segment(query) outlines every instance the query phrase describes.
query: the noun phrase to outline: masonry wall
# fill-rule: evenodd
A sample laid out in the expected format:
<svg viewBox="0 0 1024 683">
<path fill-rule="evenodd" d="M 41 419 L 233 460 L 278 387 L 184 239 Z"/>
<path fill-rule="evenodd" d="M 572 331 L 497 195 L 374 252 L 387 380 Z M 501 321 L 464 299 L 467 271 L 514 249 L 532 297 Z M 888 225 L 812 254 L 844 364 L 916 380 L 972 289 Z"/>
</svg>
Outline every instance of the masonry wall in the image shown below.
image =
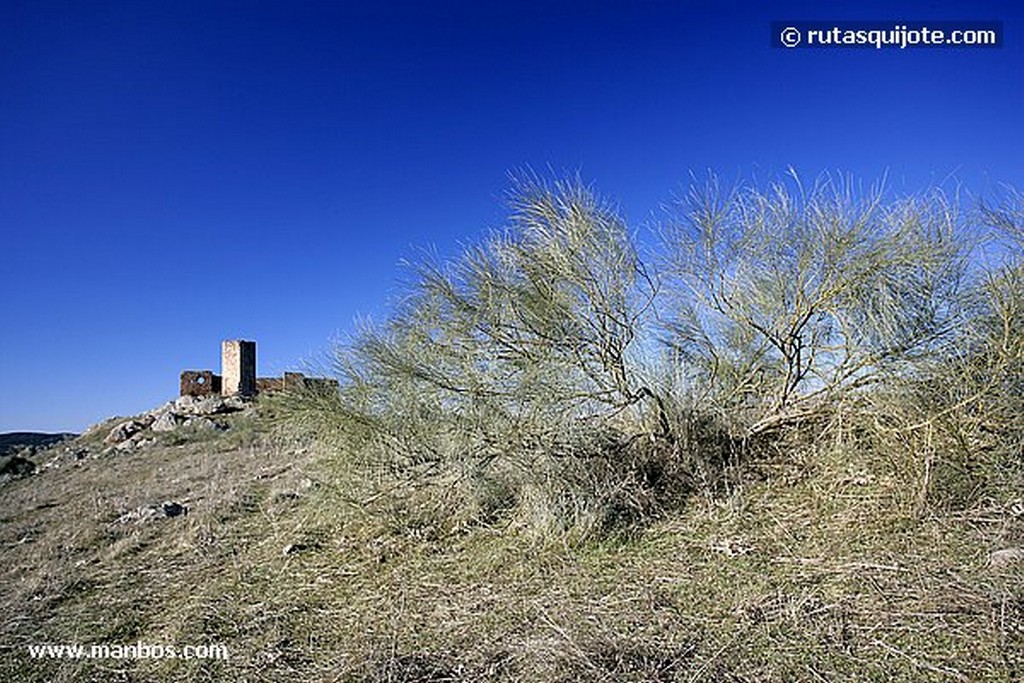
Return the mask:
<svg viewBox="0 0 1024 683">
<path fill-rule="evenodd" d="M 222 374 L 218 375 L 209 370 L 186 370 L 180 374 L 180 396 L 202 396 L 219 395 L 227 397 L 236 395 L 251 396 L 266 392 L 294 391 L 337 392 L 340 384 L 334 379 L 307 376 L 298 372 L 285 372 L 280 378 L 256 377 L 256 342 L 244 340 L 224 340 L 222 344 Z"/>
<path fill-rule="evenodd" d="M 257 393 L 268 393 L 286 391 L 311 391 L 324 392 L 337 391 L 339 385 L 337 380 L 317 377 L 306 377 L 303 373 L 295 372 L 286 372 L 280 377 L 257 377 L 256 382 Z"/>
<path fill-rule="evenodd" d="M 180 396 L 198 396 L 219 395 L 222 389 L 221 382 L 221 377 L 208 370 L 199 371 L 191 370 L 186 370 L 181 373 L 180 378 Z"/>
<path fill-rule="evenodd" d="M 258 377 L 256 381 L 256 386 L 258 394 L 277 392 L 284 390 L 284 382 L 282 378 L 278 378 Z"/>
<path fill-rule="evenodd" d="M 222 369 L 221 392 L 223 396 L 240 395 L 254 395 L 257 389 L 256 382 L 256 349 L 255 342 L 243 340 L 225 340 L 222 344 Z"/>
</svg>

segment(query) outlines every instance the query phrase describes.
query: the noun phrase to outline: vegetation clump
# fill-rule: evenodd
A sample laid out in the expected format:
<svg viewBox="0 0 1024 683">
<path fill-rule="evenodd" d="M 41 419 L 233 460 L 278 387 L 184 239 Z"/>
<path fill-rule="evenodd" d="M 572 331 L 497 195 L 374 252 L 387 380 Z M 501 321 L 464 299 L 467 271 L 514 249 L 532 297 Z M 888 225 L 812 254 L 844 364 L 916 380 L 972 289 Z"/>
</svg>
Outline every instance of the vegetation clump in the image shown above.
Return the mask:
<svg viewBox="0 0 1024 683">
<path fill-rule="evenodd" d="M 543 532 L 604 533 L 658 518 L 696 493 L 715 495 L 740 484 L 752 464 L 782 452 L 806 457 L 826 433 L 885 453 L 897 448 L 915 454 L 917 504 L 1007 494 L 1020 479 L 1022 345 L 1021 210 L 1016 194 L 998 207 L 968 207 L 936 190 L 914 197 L 890 198 L 881 186 L 860 193 L 850 181 L 823 177 L 807 188 L 795 175 L 765 187 L 723 188 L 715 178 L 695 184 L 651 240 L 638 239 L 614 207 L 577 180 L 548 183 L 533 176 L 517 181 L 510 196 L 510 224 L 452 260 L 420 262 L 392 315 L 381 324 L 365 323 L 351 342 L 335 347 L 330 362 L 342 386 L 338 394 L 289 395 L 283 412 L 295 423 L 313 428 L 328 442 L 359 491 L 375 500 L 422 500 L 439 518 L 455 524 L 503 521 Z M 1001 264 L 983 268 L 976 257 L 983 247 Z M 985 484 L 971 479 L 980 468 Z"/>
</svg>

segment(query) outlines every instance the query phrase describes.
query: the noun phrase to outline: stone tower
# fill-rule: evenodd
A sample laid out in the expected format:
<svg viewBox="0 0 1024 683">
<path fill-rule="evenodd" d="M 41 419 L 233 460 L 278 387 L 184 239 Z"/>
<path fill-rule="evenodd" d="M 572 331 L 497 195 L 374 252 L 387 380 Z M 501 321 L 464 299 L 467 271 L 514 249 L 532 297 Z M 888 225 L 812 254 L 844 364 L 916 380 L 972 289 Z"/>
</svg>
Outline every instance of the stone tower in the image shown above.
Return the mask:
<svg viewBox="0 0 1024 683">
<path fill-rule="evenodd" d="M 236 340 L 224 340 L 222 344 L 222 373 L 221 392 L 223 396 L 239 395 L 250 396 L 256 394 L 256 345 L 254 341 Z"/>
</svg>

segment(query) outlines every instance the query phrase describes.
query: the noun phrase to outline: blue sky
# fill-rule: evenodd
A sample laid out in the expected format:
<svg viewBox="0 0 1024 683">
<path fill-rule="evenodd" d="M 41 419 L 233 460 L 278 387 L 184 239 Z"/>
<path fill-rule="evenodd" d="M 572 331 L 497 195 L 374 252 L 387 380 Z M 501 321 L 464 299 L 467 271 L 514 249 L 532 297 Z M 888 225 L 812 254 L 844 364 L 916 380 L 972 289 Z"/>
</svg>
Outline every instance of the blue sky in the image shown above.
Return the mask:
<svg viewBox="0 0 1024 683">
<path fill-rule="evenodd" d="M 79 430 L 109 415 L 137 413 L 176 396 L 179 370 L 219 368 L 219 342 L 226 338 L 257 339 L 261 376 L 297 367 L 352 327 L 357 315 L 383 316 L 401 271 L 396 264 L 430 245 L 446 255 L 503 223 L 508 172 L 527 167 L 579 174 L 617 202 L 632 223 L 646 223 L 684 186 L 690 173 L 712 169 L 726 178 L 770 176 L 792 166 L 805 176 L 838 169 L 871 182 L 886 172 L 894 192 L 916 192 L 933 183 L 958 182 L 973 193 L 993 193 L 1001 182 L 1024 188 L 1024 7 L 1018 2 L 813 3 L 713 2 L 311 2 L 67 2 L 3 0 L 0 25 L 0 430 Z M 998 49 L 790 50 L 770 47 L 770 23 L 785 20 L 1001 20 L 1004 46 Z"/>
</svg>

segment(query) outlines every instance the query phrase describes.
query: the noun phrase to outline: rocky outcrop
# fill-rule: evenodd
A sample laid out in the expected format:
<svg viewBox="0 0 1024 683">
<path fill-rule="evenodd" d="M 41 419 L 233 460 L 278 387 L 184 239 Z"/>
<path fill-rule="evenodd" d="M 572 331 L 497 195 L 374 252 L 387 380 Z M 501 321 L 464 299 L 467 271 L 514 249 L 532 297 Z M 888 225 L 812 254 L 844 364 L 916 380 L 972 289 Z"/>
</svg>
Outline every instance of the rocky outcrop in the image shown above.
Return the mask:
<svg viewBox="0 0 1024 683">
<path fill-rule="evenodd" d="M 181 423 L 179 416 L 171 411 L 167 411 L 156 417 L 151 427 L 152 431 L 157 433 L 170 432 L 178 428 Z"/>
<path fill-rule="evenodd" d="M 192 440 L 202 441 L 220 432 L 231 430 L 237 419 L 253 415 L 256 411 L 255 398 L 210 396 L 198 397 L 184 396 L 135 417 L 111 418 L 90 427 L 81 435 L 65 434 L 47 436 L 43 446 L 30 446 L 0 454 L 0 483 L 51 469 L 79 465 L 86 461 L 109 456 L 118 456 L 142 451 L 161 442 L 179 445 Z M 9 446 L 27 433 L 11 433 L 9 439 L 0 445 Z"/>
<path fill-rule="evenodd" d="M 199 433 L 225 430 L 229 428 L 229 422 L 223 418 L 235 414 L 252 412 L 254 408 L 253 400 L 243 397 L 204 396 L 200 397 L 186 395 L 179 398 L 143 415 L 120 422 L 111 429 L 103 441 L 111 450 L 124 451 L 144 447 L 155 442 L 157 435 L 170 433 L 183 429 Z"/>
<path fill-rule="evenodd" d="M 116 426 L 109 432 L 103 442 L 109 445 L 116 445 L 124 442 L 132 438 L 152 424 L 153 419 L 147 416 L 140 418 L 134 418 L 121 423 Z"/>
</svg>

